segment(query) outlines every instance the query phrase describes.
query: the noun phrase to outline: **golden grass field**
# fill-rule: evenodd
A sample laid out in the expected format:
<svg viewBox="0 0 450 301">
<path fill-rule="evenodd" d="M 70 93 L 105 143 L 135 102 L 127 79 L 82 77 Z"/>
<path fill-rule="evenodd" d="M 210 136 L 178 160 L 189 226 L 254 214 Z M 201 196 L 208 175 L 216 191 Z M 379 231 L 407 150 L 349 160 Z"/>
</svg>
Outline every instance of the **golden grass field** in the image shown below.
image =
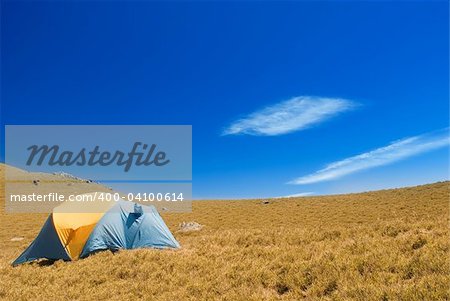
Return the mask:
<svg viewBox="0 0 450 301">
<path fill-rule="evenodd" d="M 48 214 L 5 214 L 3 184 L 1 188 L 0 273 L 0 299 L 5 300 L 266 300 L 450 300 L 449 241 L 449 181 L 422 186 L 355 194 L 270 200 L 271 204 L 263 205 L 259 200 L 239 201 L 193 201 L 193 213 L 162 214 L 164 219 L 183 247 L 178 251 L 163 251 L 149 249 L 99 253 L 86 259 L 72 262 L 59 261 L 51 265 L 32 263 L 13 268 L 9 264 L 32 242 Z M 182 221 L 195 221 L 205 226 L 201 231 L 187 233 L 175 232 Z M 24 237 L 23 241 L 10 241 L 15 237 Z"/>
</svg>

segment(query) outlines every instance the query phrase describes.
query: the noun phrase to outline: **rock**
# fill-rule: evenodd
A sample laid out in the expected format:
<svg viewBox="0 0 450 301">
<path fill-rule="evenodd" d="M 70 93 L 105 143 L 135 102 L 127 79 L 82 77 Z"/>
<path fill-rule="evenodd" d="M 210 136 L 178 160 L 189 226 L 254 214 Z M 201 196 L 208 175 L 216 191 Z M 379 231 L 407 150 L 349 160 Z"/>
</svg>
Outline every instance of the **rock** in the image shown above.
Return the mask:
<svg viewBox="0 0 450 301">
<path fill-rule="evenodd" d="M 66 179 L 72 180 L 79 181 L 87 183 L 94 183 L 94 181 L 90 179 L 84 179 L 73 175 L 65 172 L 55 172 L 52 174 Z"/>
<path fill-rule="evenodd" d="M 33 180 L 33 184 L 37 186 L 39 184 L 40 180 Z"/>
<path fill-rule="evenodd" d="M 260 201 L 262 202 L 260 203 L 265 205 L 266 204 L 270 204 L 270 201 L 266 200 L 262 200 L 264 201 Z"/>
<path fill-rule="evenodd" d="M 53 175 L 56 175 L 64 178 L 69 179 L 80 181 L 83 181 L 84 179 L 74 176 L 68 173 L 62 172 L 54 172 Z"/>
<path fill-rule="evenodd" d="M 202 229 L 203 227 L 204 226 L 196 222 L 192 221 L 193 222 L 183 222 L 179 224 L 179 228 L 178 232 L 185 232 L 198 231 Z"/>
<path fill-rule="evenodd" d="M 10 240 L 11 241 L 15 241 L 13 242 L 17 241 L 21 241 L 25 238 L 23 237 L 15 237 Z"/>
</svg>

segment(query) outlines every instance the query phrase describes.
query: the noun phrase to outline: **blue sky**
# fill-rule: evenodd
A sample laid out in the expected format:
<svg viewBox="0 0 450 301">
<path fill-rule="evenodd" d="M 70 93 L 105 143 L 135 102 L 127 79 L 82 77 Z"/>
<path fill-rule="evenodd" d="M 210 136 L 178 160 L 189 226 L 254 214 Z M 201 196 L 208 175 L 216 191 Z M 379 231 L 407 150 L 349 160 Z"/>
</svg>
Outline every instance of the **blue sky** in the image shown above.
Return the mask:
<svg viewBox="0 0 450 301">
<path fill-rule="evenodd" d="M 1 15 L 1 123 L 6 124 L 191 124 L 193 128 L 193 191 L 196 198 L 237 198 L 292 195 L 305 193 L 323 194 L 349 192 L 428 183 L 448 178 L 448 144 L 442 129 L 448 127 L 449 117 L 448 3 L 444 1 L 384 2 L 203 2 L 109 2 L 3 1 Z M 340 176 L 323 175 L 331 170 Z M 345 172 L 335 168 L 344 165 Z"/>
</svg>

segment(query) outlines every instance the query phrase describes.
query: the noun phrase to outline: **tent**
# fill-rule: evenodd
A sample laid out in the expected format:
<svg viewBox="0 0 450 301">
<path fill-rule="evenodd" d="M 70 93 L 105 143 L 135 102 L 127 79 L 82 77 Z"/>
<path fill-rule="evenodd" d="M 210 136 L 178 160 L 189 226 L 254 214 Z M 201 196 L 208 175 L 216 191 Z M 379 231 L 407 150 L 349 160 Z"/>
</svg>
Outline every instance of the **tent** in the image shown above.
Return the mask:
<svg viewBox="0 0 450 301">
<path fill-rule="evenodd" d="M 28 247 L 11 265 L 15 266 L 27 262 L 42 258 L 53 260 L 62 259 L 68 261 L 86 257 L 97 251 L 104 250 L 111 250 L 143 248 L 180 248 L 179 244 L 173 236 L 154 206 L 147 206 L 121 200 L 107 202 L 92 198 L 90 202 L 86 203 L 74 202 L 66 202 L 55 208 L 46 221 L 37 237 Z M 98 194 L 90 193 L 91 197 Z"/>
</svg>

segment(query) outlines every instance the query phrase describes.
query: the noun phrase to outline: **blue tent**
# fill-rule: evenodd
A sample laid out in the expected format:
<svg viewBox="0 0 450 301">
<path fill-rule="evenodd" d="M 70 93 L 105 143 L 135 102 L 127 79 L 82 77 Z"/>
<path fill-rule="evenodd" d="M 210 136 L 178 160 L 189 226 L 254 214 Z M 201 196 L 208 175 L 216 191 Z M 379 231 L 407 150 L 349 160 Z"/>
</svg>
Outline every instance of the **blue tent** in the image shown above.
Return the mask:
<svg viewBox="0 0 450 301">
<path fill-rule="evenodd" d="M 119 201 L 119 204 L 112 208 L 109 213 L 102 218 L 92 232 L 83 249 L 80 256 L 82 258 L 87 256 L 95 251 L 109 249 L 109 250 L 130 249 L 150 247 L 153 248 L 180 248 L 179 244 L 165 224 L 158 212 L 154 206 L 142 206 L 132 202 Z"/>
<path fill-rule="evenodd" d="M 53 260 L 74 260 L 85 257 L 100 250 L 112 250 L 144 248 L 179 248 L 180 246 L 164 222 L 154 206 L 145 206 L 121 200 L 122 201 L 100 204 L 104 212 L 75 213 L 67 208 L 70 204 L 56 207 L 45 223 L 39 234 L 26 250 L 13 262 L 13 266 L 42 258 Z"/>
</svg>

